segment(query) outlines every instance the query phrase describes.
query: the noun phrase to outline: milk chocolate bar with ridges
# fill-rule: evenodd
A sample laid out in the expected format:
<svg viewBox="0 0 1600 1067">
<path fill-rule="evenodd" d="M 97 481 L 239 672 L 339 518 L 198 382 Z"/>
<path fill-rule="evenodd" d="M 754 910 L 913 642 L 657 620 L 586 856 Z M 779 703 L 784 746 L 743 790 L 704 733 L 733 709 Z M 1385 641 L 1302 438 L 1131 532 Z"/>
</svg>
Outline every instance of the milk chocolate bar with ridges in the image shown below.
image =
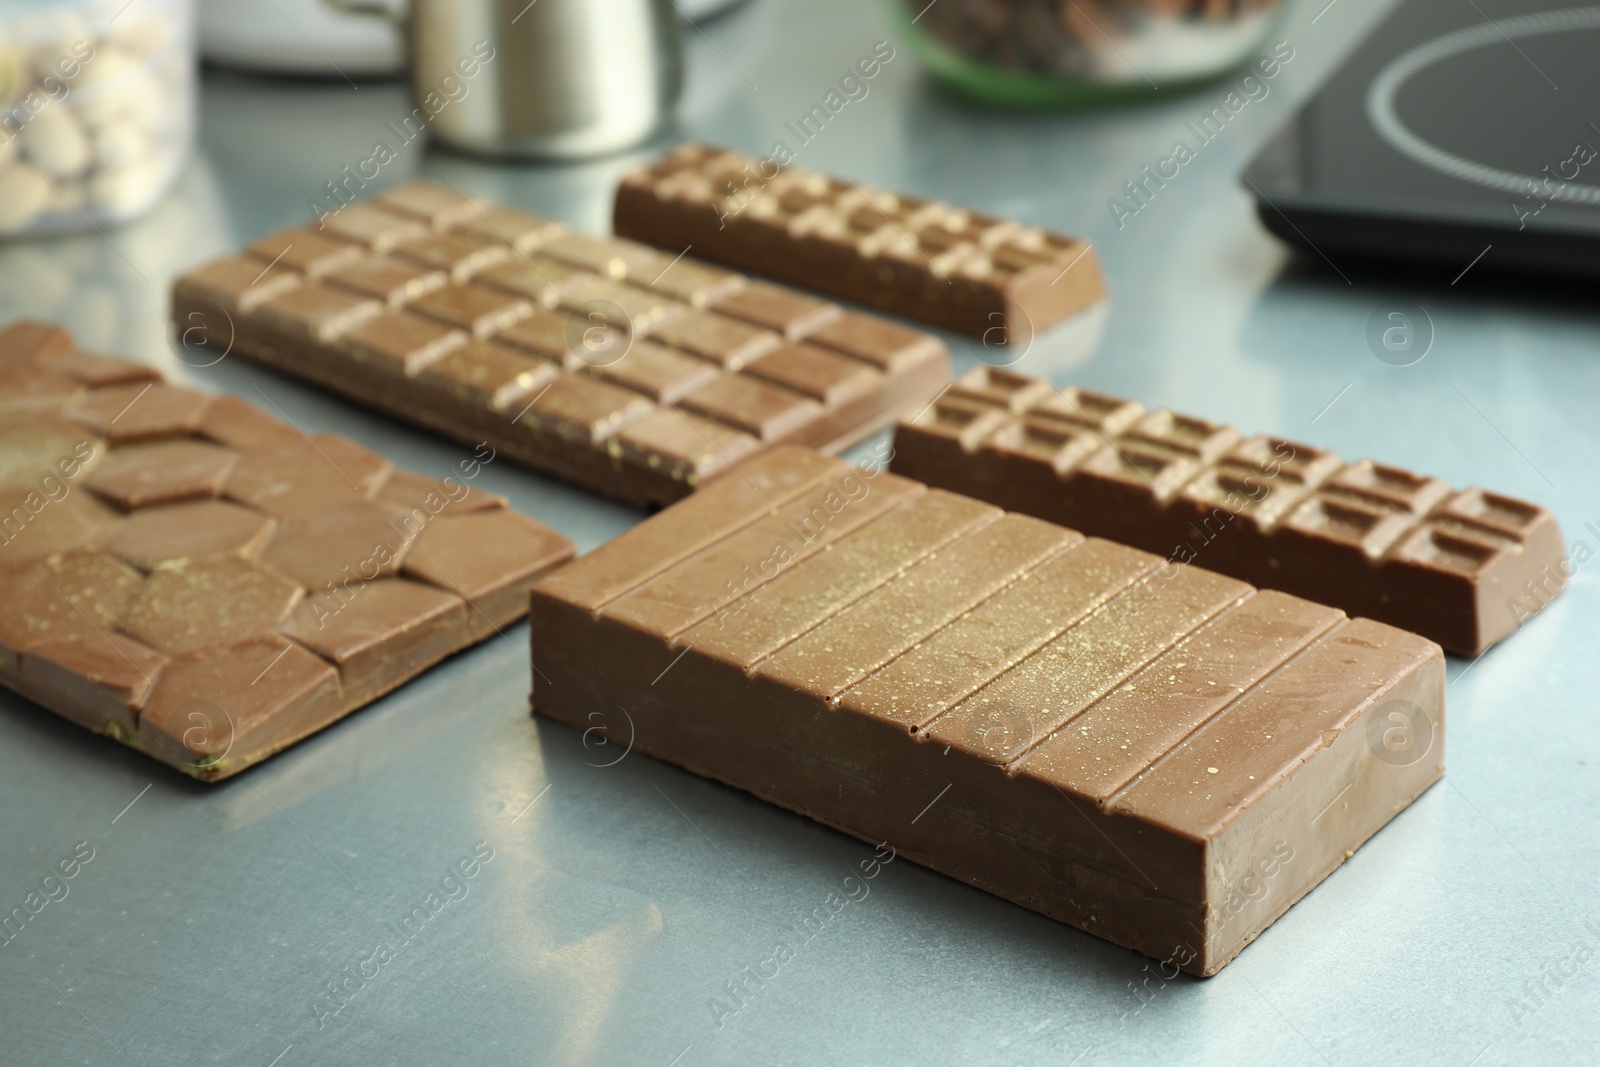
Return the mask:
<svg viewBox="0 0 1600 1067">
<path fill-rule="evenodd" d="M 1329 452 L 1264 436 L 1247 437 L 1229 427 L 1077 389 L 1058 390 L 1044 381 L 981 366 L 964 376 L 930 408 L 897 428 L 892 469 L 908 477 L 1127 544 L 1417 632 L 1460 654 L 1477 655 L 1506 637 L 1553 598 L 1565 584 L 1563 537 L 1554 516 L 1534 504 L 1474 488 L 1457 492 L 1442 480 L 1367 461 L 1349 464 Z"/>
<path fill-rule="evenodd" d="M 212 262 L 178 279 L 173 294 L 174 325 L 189 345 L 208 341 L 467 443 L 486 441 L 513 460 L 644 508 L 668 504 L 775 443 L 797 443 L 832 451 L 854 444 L 930 398 L 949 378 L 948 356 L 939 340 L 791 291 L 750 282 L 736 274 L 622 240 L 595 237 L 429 183 L 410 183 L 329 216 L 324 227 L 285 231 L 253 243 L 245 254 Z"/>
<path fill-rule="evenodd" d="M 613 224 L 617 233 L 675 251 L 691 247 L 700 257 L 985 340 L 986 344 L 1027 347 L 1037 332 L 1105 298 L 1105 285 L 1095 253 L 1087 241 L 937 202 L 887 192 L 693 142 L 678 147 L 654 165 L 626 175 L 618 187 Z"/>
<path fill-rule="evenodd" d="M 1212 974 L 1442 774 L 1445 664 L 1437 645 L 1403 631 L 1020 515 L 887 473 L 872 475 L 808 450 L 778 449 L 535 584 L 532 615 L 535 710 L 751 792 L 1057 919 L 1201 975 Z"/>
<path fill-rule="evenodd" d="M 150 367 L 76 350 L 65 330 L 24 321 L 0 332 L 0 637 L 0 683 L 84 727 L 106 734 L 204 781 L 227 777 L 320 729 L 525 614 L 531 580 L 574 555 L 570 542 L 469 484 L 492 454 L 480 453 L 441 479 L 395 470 L 390 462 L 334 434 L 307 435 L 234 397 L 208 395 L 168 384 Z"/>
</svg>

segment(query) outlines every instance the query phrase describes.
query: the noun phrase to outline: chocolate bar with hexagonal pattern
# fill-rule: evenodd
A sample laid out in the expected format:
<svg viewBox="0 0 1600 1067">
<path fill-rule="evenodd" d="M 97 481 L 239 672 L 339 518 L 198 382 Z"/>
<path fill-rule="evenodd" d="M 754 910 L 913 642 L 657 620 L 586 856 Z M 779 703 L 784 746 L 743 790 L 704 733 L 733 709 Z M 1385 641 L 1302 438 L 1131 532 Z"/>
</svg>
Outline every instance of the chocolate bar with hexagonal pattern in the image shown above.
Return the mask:
<svg viewBox="0 0 1600 1067">
<path fill-rule="evenodd" d="M 487 441 L 512 460 L 644 508 L 670 503 L 774 443 L 797 443 L 834 452 L 890 425 L 896 416 L 924 403 L 949 379 L 945 346 L 934 337 L 628 241 L 598 238 L 429 183 L 409 183 L 325 216 L 319 225 L 271 235 L 250 245 L 245 255 L 211 262 L 177 280 L 173 294 L 173 321 L 186 344 L 236 352 L 464 442 Z"/>
<path fill-rule="evenodd" d="M 1454 652 L 1475 656 L 1509 635 L 1559 594 L 1571 573 L 1555 516 L 1535 504 L 1475 488 L 1457 492 L 1444 481 L 1369 461 L 1348 464 L 1331 452 L 1266 436 L 1246 437 L 1233 428 L 1078 389 L 1055 389 L 1049 382 L 982 366 L 965 375 L 930 408 L 898 427 L 892 469 L 909 477 L 1134 546 L 1417 632 Z"/>
<path fill-rule="evenodd" d="M 339 436 L 306 434 L 234 397 L 210 395 L 168 384 L 150 367 L 77 350 L 67 332 L 41 323 L 20 321 L 0 334 L 0 683 L 85 727 L 110 736 L 204 781 L 225 778 L 320 729 L 525 614 L 530 582 L 574 554 L 566 538 L 508 509 L 505 500 L 471 485 L 493 453 L 484 449 L 438 478 L 396 470 L 390 462 Z"/>
<path fill-rule="evenodd" d="M 723 479 L 536 583 L 532 590 L 533 703 L 541 714 L 729 783 L 1055 918 L 1199 975 L 1214 973 L 1440 776 L 1444 760 L 1445 662 L 1438 645 L 1401 630 L 1097 538 L 883 472 L 874 474 L 810 451 L 781 448 L 751 462 L 743 479 Z"/>
<path fill-rule="evenodd" d="M 616 232 L 673 251 L 691 248 L 699 257 L 982 339 L 987 345 L 1029 346 L 1037 332 L 1104 299 L 1106 288 L 1093 246 L 1084 240 L 937 202 L 884 191 L 698 143 L 681 145 L 655 164 L 624 176 L 616 196 L 613 225 Z"/>
</svg>

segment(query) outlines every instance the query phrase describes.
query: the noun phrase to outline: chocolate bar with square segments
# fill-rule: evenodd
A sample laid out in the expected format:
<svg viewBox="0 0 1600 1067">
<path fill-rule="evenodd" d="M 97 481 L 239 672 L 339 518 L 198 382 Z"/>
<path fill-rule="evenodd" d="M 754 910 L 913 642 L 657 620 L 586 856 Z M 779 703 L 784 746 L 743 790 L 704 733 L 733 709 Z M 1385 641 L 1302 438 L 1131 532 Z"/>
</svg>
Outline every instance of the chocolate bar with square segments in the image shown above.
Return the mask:
<svg viewBox="0 0 1600 1067">
<path fill-rule="evenodd" d="M 246 255 L 213 261 L 177 279 L 173 292 L 172 318 L 189 346 L 212 343 L 474 446 L 483 441 L 517 462 L 647 509 L 666 505 L 714 478 L 734 473 L 745 458 L 775 444 L 799 444 L 833 452 L 858 442 L 934 396 L 949 378 L 948 354 L 938 338 L 627 240 L 591 236 L 436 185 L 410 182 L 329 216 L 322 228 L 283 232 L 254 243 Z M 45 405 L 78 388 L 72 381 L 33 379 Z"/>
<path fill-rule="evenodd" d="M 1456 493 L 1445 481 L 1366 461 L 1349 464 L 1329 452 L 1264 436 L 1245 438 L 1235 429 L 1076 389 L 1058 390 L 1043 381 L 984 366 L 965 375 L 931 407 L 897 428 L 892 468 L 906 476 L 1144 549 L 1417 632 L 1460 654 L 1476 655 L 1503 639 L 1557 596 L 1570 576 L 1561 533 L 1553 514 L 1532 504 L 1476 489 Z"/>
<path fill-rule="evenodd" d="M 617 233 L 673 251 L 690 247 L 702 258 L 979 338 L 987 344 L 1027 347 L 1039 331 L 1105 298 L 1105 285 L 1093 248 L 1087 241 L 982 215 L 945 204 L 884 192 L 847 180 L 830 178 L 703 144 L 681 145 L 655 164 L 624 176 L 616 195 L 613 224 Z M 767 303 L 749 287 L 711 304 L 719 308 Z M 771 305 L 752 321 L 767 321 L 783 312 Z"/>
</svg>

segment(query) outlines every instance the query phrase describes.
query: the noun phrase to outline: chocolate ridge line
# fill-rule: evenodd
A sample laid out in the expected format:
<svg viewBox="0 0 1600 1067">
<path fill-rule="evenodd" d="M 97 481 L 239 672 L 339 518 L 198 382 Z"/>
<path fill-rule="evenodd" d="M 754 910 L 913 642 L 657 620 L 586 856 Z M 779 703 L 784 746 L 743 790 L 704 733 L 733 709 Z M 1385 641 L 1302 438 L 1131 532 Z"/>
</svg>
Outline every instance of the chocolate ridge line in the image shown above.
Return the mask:
<svg viewBox="0 0 1600 1067">
<path fill-rule="evenodd" d="M 979 536 L 1005 516 L 1005 512 L 996 508 L 994 514 L 982 517 L 975 523 L 964 530 L 957 531 L 953 536 L 928 550 L 886 576 L 868 589 L 862 590 L 850 600 L 846 601 L 831 613 L 806 625 L 806 629 L 796 633 L 782 644 L 761 656 L 744 669 L 747 677 L 755 677 L 764 664 L 780 654 L 796 641 L 801 640 L 812 632 L 846 611 L 859 605 L 866 605 L 867 601 L 875 592 L 901 580 L 915 566 L 921 565 L 942 552 L 948 552 L 964 542 Z M 960 614 L 941 624 L 916 641 L 884 661 L 857 681 L 852 681 L 831 698 L 836 703 L 860 683 L 886 667 L 912 649 L 919 643 L 932 635 L 939 632 L 961 615 Z M 986 595 L 979 600 L 974 602 L 973 606 L 977 606 L 1011 587 L 1016 581 L 1020 581 L 1032 568 L 1027 568 L 1012 579 Z M 1058 551 L 1038 562 L 1038 566 L 1042 566 L 1076 547 L 1079 542 L 1072 544 L 1063 545 Z M 862 532 L 862 530 L 851 531 L 851 536 Z"/>
<path fill-rule="evenodd" d="M 747 676 L 752 677 L 759 673 L 761 667 L 797 641 L 802 639 L 846 610 L 865 603 L 872 594 L 903 578 L 911 569 L 925 563 L 933 557 L 979 535 L 1004 517 L 1004 512 L 997 509 L 991 514 L 985 515 L 977 522 L 911 560 L 867 590 L 863 591 L 788 639 L 779 646 L 762 655 L 749 668 L 742 668 Z M 857 681 L 851 682 L 833 698 L 835 704 L 853 687 L 886 667 L 923 640 L 944 628 L 946 622 L 920 639 L 911 643 Z M 974 607 L 999 594 L 1026 575 L 1026 570 L 974 603 Z M 895 510 L 891 508 L 850 533 L 852 537 L 863 532 Z M 797 573 L 797 568 L 816 554 L 811 554 L 795 560 L 780 576 Z M 1056 554 L 1039 561 L 1041 566 L 1076 546 L 1078 542 L 1064 546 Z M 675 647 L 679 647 L 678 641 L 693 625 L 666 639 Z M 705 622 L 715 614 L 714 609 L 700 618 L 693 626 Z M 895 506 L 902 507 L 921 497 L 920 493 Z M 835 545 L 841 545 L 845 539 L 841 538 Z"/>
<path fill-rule="evenodd" d="M 949 617 L 890 654 L 882 662 L 866 668 L 826 700 L 833 708 L 839 708 L 848 692 L 885 670 L 937 634 L 945 630 L 964 616 L 990 602 L 1025 579 L 1036 568 L 1052 562 L 1083 542 L 1079 541 L 1054 546 L 1035 562 L 1023 564 L 1013 573 L 997 582 L 992 589 L 979 594 L 976 600 L 965 601 L 962 607 L 947 609 L 953 612 Z M 896 582 L 917 567 L 930 565 L 934 554 L 930 553 L 915 560 L 896 577 Z M 1001 515 L 996 520 L 947 546 L 947 551 L 966 541 L 975 539 L 978 534 L 998 524 L 1005 516 Z M 898 640 L 907 640 L 907 632 L 896 625 Z M 862 597 L 858 604 L 867 605 L 871 597 Z M 811 627 L 804 638 L 821 627 Z M 887 582 L 879 586 L 880 590 L 891 584 Z M 886 618 L 879 610 L 878 617 Z"/>
<path fill-rule="evenodd" d="M 1117 802 L 1137 784 L 1158 771 L 1160 767 L 1175 758 L 1179 752 L 1198 740 L 1203 733 L 1221 720 L 1254 692 L 1288 669 L 1295 662 L 1316 652 L 1326 656 L 1325 644 L 1352 622 L 1346 615 L 1334 618 L 1307 642 L 1292 649 L 1253 685 L 1235 694 L 1213 714 L 1187 732 L 1181 738 L 1148 762 L 1114 790 L 1098 807 L 1109 813 L 1118 811 Z M 1375 693 L 1369 700 L 1369 705 L 1379 694 Z M 1093 798 L 1081 798 L 1093 802 Z"/>
<path fill-rule="evenodd" d="M 1008 760 L 1002 769 L 1008 774 L 1020 773 L 1021 767 L 1035 751 L 1082 717 L 1101 705 L 1125 685 L 1151 668 L 1168 654 L 1174 654 L 1200 634 L 1237 610 L 1257 592 L 1252 589 L 1243 596 L 1234 599 L 1200 620 L 1180 636 L 1174 644 L 1157 650 L 1147 659 L 1131 667 L 1104 691 L 1087 702 L 1044 735 L 1035 737 L 1014 759 Z M 1087 615 L 1056 636 L 1064 636 L 1080 624 L 1089 621 Z M 1132 589 L 1129 587 L 1101 606 L 1106 607 Z M 937 718 L 943 718 L 954 712 L 959 705 L 958 701 Z M 1159 571 L 1152 571 L 1141 579 L 1141 585 L 1149 582 Z M 922 730 L 932 727 L 937 719 L 926 724 Z M 1098 608 L 1093 614 L 1099 614 Z"/>
<path fill-rule="evenodd" d="M 848 598 L 840 598 L 830 613 L 818 619 L 803 631 L 792 636 L 760 656 L 747 667 L 742 667 L 747 677 L 753 677 L 758 672 L 761 665 L 845 609 L 863 600 L 872 593 L 898 578 L 903 570 L 888 573 L 868 587 L 855 586 Z M 875 526 L 888 520 L 897 512 L 912 506 L 938 490 L 929 489 L 925 492 L 910 496 L 833 543 L 836 549 L 854 547 L 846 544 L 851 539 L 868 536 Z M 1004 514 L 998 509 L 994 509 L 966 528 L 955 530 L 944 539 L 931 546 L 927 554 L 943 551 L 998 520 Z M 667 639 L 671 647 L 693 647 L 687 636 L 689 631 L 707 623 L 719 613 L 739 603 L 739 599 L 712 611 Z M 770 585 L 795 572 L 785 568 L 748 595 L 752 600 Z"/>
<path fill-rule="evenodd" d="M 910 733 L 919 737 L 956 711 L 971 698 L 1002 679 L 1031 658 L 1032 654 L 1105 616 L 1111 608 L 1125 597 L 1147 587 L 1163 568 L 1159 560 L 1154 565 L 1140 572 L 1124 584 L 1103 589 L 1098 600 L 1079 615 L 1053 631 L 1043 631 L 1049 635 L 1035 645 L 1030 653 L 1009 664 L 964 695 L 951 698 L 947 707 L 932 717 L 909 727 Z M 1082 707 L 1073 717 L 1085 711 L 1118 687 L 1128 677 L 1144 668 L 1148 663 L 1141 663 L 1117 681 L 1108 691 Z M 1196 624 L 1197 628 L 1211 620 L 1208 615 Z M 1076 545 L 1090 544 L 1091 539 L 1086 538 Z M 1026 757 L 1024 753 L 1016 758 L 1018 763 Z"/>
<path fill-rule="evenodd" d="M 961 694 L 949 698 L 947 707 L 932 718 L 908 727 L 910 734 L 921 739 L 922 734 L 969 699 L 1014 670 L 1041 650 L 1098 614 L 1124 595 L 1145 584 L 1161 570 L 1159 561 L 1152 560 L 1152 565 L 1132 576 L 1120 586 L 1108 586 L 1097 593 L 1097 599 L 1076 616 L 1036 632 L 1013 653 L 1011 660 Z M 841 704 L 847 696 L 897 660 L 959 623 L 964 616 L 976 611 L 1025 580 L 1031 579 L 1047 567 L 1055 564 L 1074 551 L 1092 543 L 1095 539 L 1086 538 L 1069 544 L 1060 552 L 1040 562 L 1009 584 L 971 606 L 963 614 L 927 634 L 869 675 L 852 684 L 833 699 L 835 705 Z"/>
<path fill-rule="evenodd" d="M 959 610 L 956 614 L 916 638 L 878 665 L 872 667 L 828 699 L 829 703 L 837 709 L 851 693 L 938 635 L 950 629 L 971 613 L 979 610 L 1018 586 L 1041 569 L 1058 561 L 1084 544 L 1086 540 L 1077 540 L 1057 547 L 1044 556 Z M 927 562 L 936 553 L 927 553 L 905 569 Z M 857 603 L 864 603 L 870 598 L 864 597 Z M 819 627 L 808 628 L 808 634 Z M 907 635 L 902 630 L 899 635 L 903 638 Z M 1004 515 L 994 518 L 997 522 Z M 890 583 L 884 582 L 880 589 Z"/>
<path fill-rule="evenodd" d="M 832 524 L 822 534 L 810 537 L 785 566 L 785 570 L 797 567 L 856 532 L 869 526 L 898 507 L 926 495 L 930 491 L 925 485 L 891 475 L 901 485 L 902 499 L 859 521 L 857 525 L 835 536 L 827 536 L 835 528 Z M 735 604 L 741 598 L 723 599 L 720 589 L 717 598 L 705 605 L 691 610 L 699 612 L 686 621 L 677 623 L 677 628 L 670 633 L 661 635 L 669 646 L 675 647 L 677 637 Z M 758 517 L 757 521 L 705 549 L 703 555 L 723 545 L 734 536 L 746 532 L 762 520 L 777 517 L 783 508 L 776 508 Z M 664 580 L 696 560 L 697 556 L 675 565 L 635 591 L 641 593 L 656 581 Z M 618 610 L 618 602 L 613 601 L 607 609 Z M 814 487 L 811 492 L 819 491 L 822 487 Z M 795 499 L 785 502 L 793 505 Z"/>
<path fill-rule="evenodd" d="M 1221 718 L 1258 686 L 1266 684 L 1298 658 L 1316 649 L 1326 658 L 1325 641 L 1350 621 L 1343 615 L 1331 618 L 1328 624 L 1286 651 L 1285 655 L 1265 672 L 1251 687 L 1239 690 L 1206 719 L 1192 727 L 1144 766 L 1133 771 L 1131 775 L 1114 788 L 1104 801 L 1087 798 L 1103 809 L 1108 809 L 1114 800 L 1193 738 L 1210 723 Z M 1240 610 L 1245 603 L 1259 598 L 1263 590 L 1252 589 L 1251 593 L 1208 622 L 1204 630 L 1221 623 L 1224 618 Z M 1202 631 L 1198 630 L 1185 638 L 1185 646 L 1198 638 Z M 1153 670 L 1159 662 L 1159 657 L 1142 670 Z M 1097 700 L 1096 704 L 1102 703 L 1112 694 L 1108 693 Z M 1174 653 L 1183 646 L 1174 646 Z"/>
<path fill-rule="evenodd" d="M 754 678 L 768 659 L 772 659 L 791 645 L 828 622 L 847 608 L 851 608 L 864 602 L 876 592 L 892 582 L 897 581 L 911 568 L 924 560 L 929 560 L 940 552 L 945 552 L 961 542 L 979 534 L 1005 517 L 1005 512 L 997 512 L 993 515 L 984 515 L 981 521 L 929 550 L 894 573 L 887 576 L 876 585 L 828 616 L 822 617 L 802 631 L 758 659 L 746 671 L 746 675 Z M 957 614 L 920 637 L 874 668 L 836 693 L 828 700 L 837 707 L 852 691 L 882 672 L 915 648 L 936 635 L 943 632 L 962 619 L 962 614 Z M 974 611 L 1013 587 L 1040 569 L 1044 568 L 1084 543 L 1081 541 L 1073 541 L 1063 545 L 1014 577 L 1009 581 L 986 593 L 962 610 L 963 614 Z"/>
<path fill-rule="evenodd" d="M 662 557 L 667 561 L 660 564 L 657 569 L 647 572 L 632 585 L 609 597 L 593 609 L 592 616 L 598 619 L 620 601 L 642 590 L 652 583 L 712 549 L 752 527 L 775 512 L 799 500 L 807 494 L 820 488 L 840 472 L 824 468 L 812 480 L 795 487 L 790 494 L 762 509 L 740 517 L 736 525 L 726 527 L 718 537 L 701 545 L 694 551 L 680 557 Z M 668 640 L 673 641 L 684 632 L 715 615 L 717 609 L 710 609 L 694 623 Z M 901 506 L 917 499 L 922 493 L 904 500 Z M 864 526 L 850 533 L 858 533 Z"/>
</svg>

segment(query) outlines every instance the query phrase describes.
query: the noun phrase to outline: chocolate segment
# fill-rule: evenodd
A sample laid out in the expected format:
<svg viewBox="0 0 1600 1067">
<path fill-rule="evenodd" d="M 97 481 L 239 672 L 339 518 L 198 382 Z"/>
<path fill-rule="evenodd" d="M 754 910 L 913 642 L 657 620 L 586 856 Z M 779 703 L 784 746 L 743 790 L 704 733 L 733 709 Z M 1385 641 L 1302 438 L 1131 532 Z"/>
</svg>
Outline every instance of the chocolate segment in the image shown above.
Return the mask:
<svg viewBox="0 0 1600 1067">
<path fill-rule="evenodd" d="M 789 442 L 833 452 L 859 441 L 930 397 L 949 379 L 948 355 L 939 339 L 627 240 L 590 236 L 428 183 L 409 183 L 327 217 L 323 227 L 277 233 L 179 278 L 173 289 L 172 319 L 187 344 L 207 343 L 267 364 L 466 443 L 487 442 L 512 460 L 644 508 L 671 503 L 770 445 Z M 46 408 L 77 388 L 71 380 L 32 378 Z M 110 396 L 79 416 L 104 419 L 116 414 Z M 130 433 L 156 435 L 163 427 L 132 426 Z M 18 335 L 18 346 L 50 343 Z M 174 397 L 168 421 L 183 414 Z"/>
<path fill-rule="evenodd" d="M 1458 492 L 1443 481 L 1365 460 L 1351 465 L 1329 452 L 1163 411 L 1147 412 L 1139 404 L 981 366 L 964 376 L 932 405 L 897 428 L 892 469 L 911 478 L 1270 588 L 1278 589 L 1419 633 L 1453 652 L 1476 656 L 1507 636 L 1557 596 L 1567 580 L 1564 543 L 1554 515 L 1536 505 L 1476 488 Z"/>
<path fill-rule="evenodd" d="M 1105 298 L 1105 286 L 1093 248 L 1087 241 L 932 201 L 887 192 L 703 144 L 680 145 L 654 165 L 623 177 L 613 210 L 616 233 L 674 251 L 691 248 L 700 257 L 985 340 L 989 345 L 1027 345 L 1037 332 Z M 754 291 L 751 287 L 707 302 L 718 311 L 770 324 L 775 307 L 753 315 Z"/>
<path fill-rule="evenodd" d="M 242 401 L 167 386 L 151 368 L 75 350 L 64 331 L 26 321 L 0 331 L 0 624 L 0 683 L 80 725 L 115 738 L 204 781 L 227 777 L 322 728 L 524 615 L 530 583 L 574 554 L 567 539 L 507 508 L 505 499 L 469 485 L 486 452 L 443 479 L 394 470 L 391 463 L 338 436 L 305 434 Z"/>
<path fill-rule="evenodd" d="M 969 499 L 888 473 L 871 474 L 807 450 L 777 448 L 745 464 L 746 479 L 723 479 L 533 585 L 534 710 L 751 792 L 1035 910 L 1198 975 L 1213 974 L 1443 773 L 1445 660 L 1438 646 L 1414 634 Z"/>
</svg>

